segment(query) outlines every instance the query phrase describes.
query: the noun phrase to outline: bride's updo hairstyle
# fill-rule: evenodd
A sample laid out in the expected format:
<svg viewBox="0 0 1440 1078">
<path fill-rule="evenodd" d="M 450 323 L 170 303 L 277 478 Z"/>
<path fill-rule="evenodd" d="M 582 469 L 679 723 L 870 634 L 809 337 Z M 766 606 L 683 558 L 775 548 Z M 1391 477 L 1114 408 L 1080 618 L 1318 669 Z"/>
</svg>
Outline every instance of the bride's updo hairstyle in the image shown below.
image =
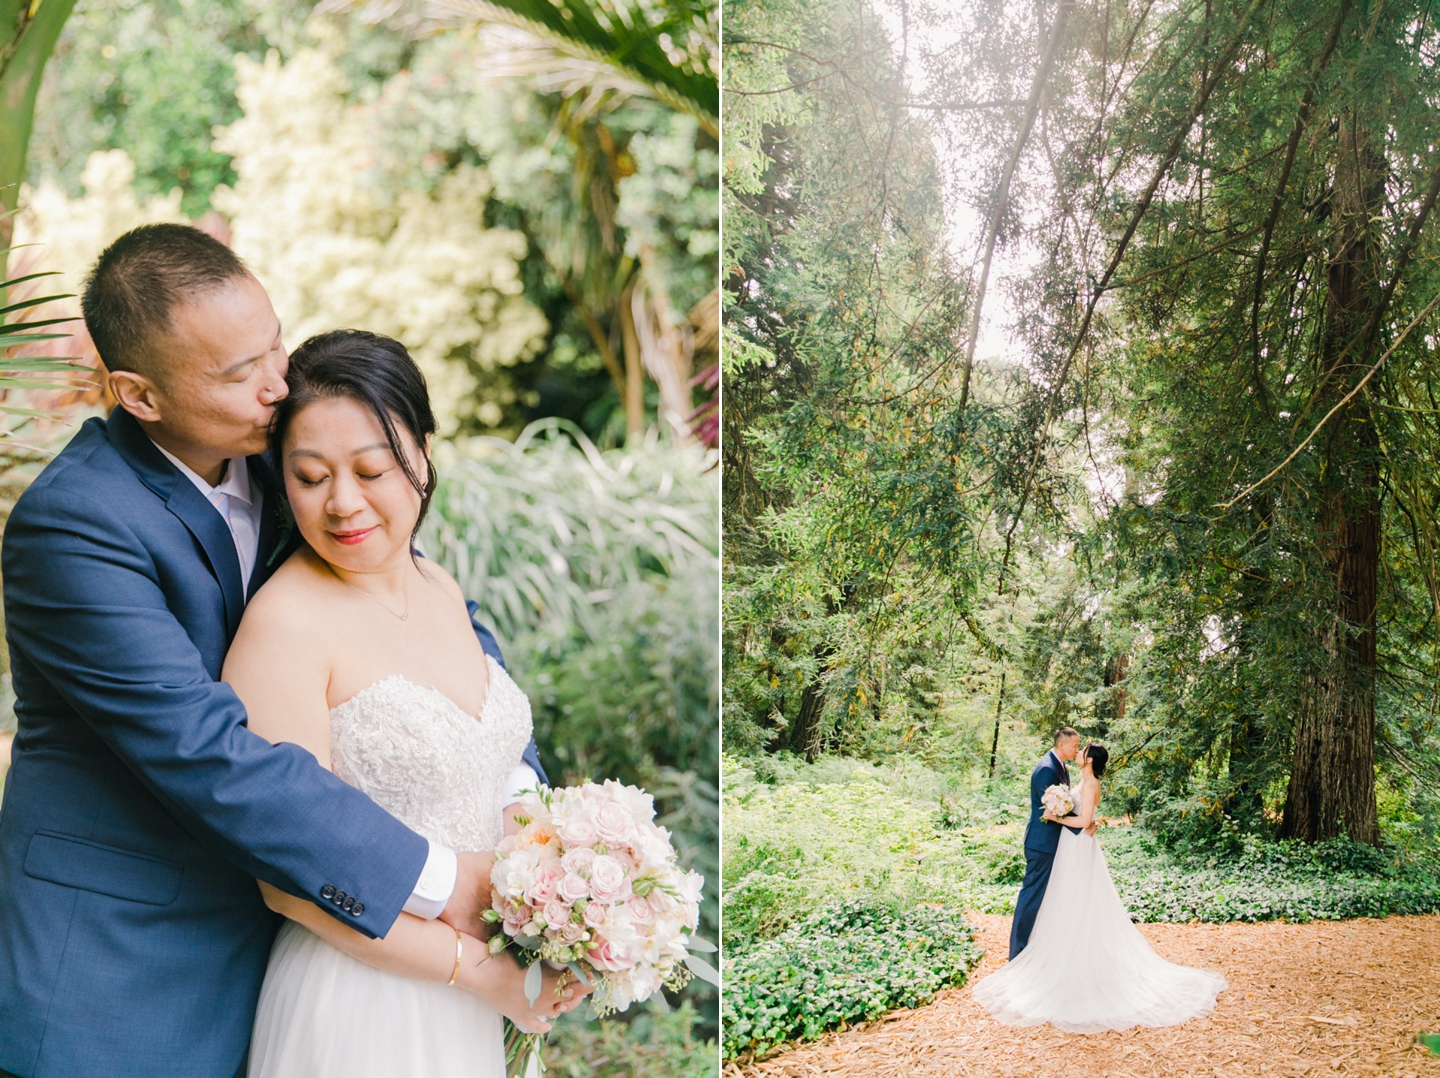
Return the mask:
<svg viewBox="0 0 1440 1078">
<path fill-rule="evenodd" d="M 407 453 L 403 451 L 395 425 L 403 427 L 422 450 L 436 426 L 424 376 L 403 345 L 392 338 L 361 330 L 343 329 L 312 336 L 291 354 L 286 379 L 290 394 L 276 404 L 269 440 L 273 457 L 283 464 L 283 443 L 292 421 L 305 407 L 322 400 L 350 399 L 368 408 L 380 422 L 392 454 L 422 501 L 412 537 L 417 535 L 436 487 L 437 474 L 427 458 L 427 473 L 423 478 L 416 472 Z"/>
<path fill-rule="evenodd" d="M 1098 779 L 1103 777 L 1108 761 L 1108 750 L 1103 745 L 1092 743 L 1085 750 L 1087 758 L 1091 763 L 1093 776 Z"/>
</svg>

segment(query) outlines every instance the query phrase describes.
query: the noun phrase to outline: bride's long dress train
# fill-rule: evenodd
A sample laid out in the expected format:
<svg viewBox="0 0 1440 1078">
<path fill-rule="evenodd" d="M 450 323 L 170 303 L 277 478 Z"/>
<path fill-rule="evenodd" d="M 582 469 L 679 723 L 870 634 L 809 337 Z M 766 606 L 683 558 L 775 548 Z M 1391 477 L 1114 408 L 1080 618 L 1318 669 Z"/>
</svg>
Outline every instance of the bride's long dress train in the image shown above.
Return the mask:
<svg viewBox="0 0 1440 1078">
<path fill-rule="evenodd" d="M 1096 837 L 1066 830 L 1061 836 L 1050 880 L 1028 944 L 1018 957 L 975 985 L 972 997 L 1003 1024 L 1027 1026 L 1049 1023 L 1064 1031 L 1082 1033 L 1173 1025 L 1213 1012 L 1218 994 L 1227 988 L 1224 977 L 1212 971 L 1172 964 L 1156 954 L 1131 920 L 1116 891 Z"/>
<path fill-rule="evenodd" d="M 259 1000 L 250 1053 L 249 1078 L 505 1078 L 501 1014 L 473 995 L 441 983 L 415 980 L 373 968 L 341 952 L 295 922 L 286 921 L 277 937 Z M 529 701 L 493 658 L 489 660 L 490 688 L 478 721 L 441 693 L 395 675 L 377 682 L 331 711 L 332 766 L 336 775 L 361 790 L 417 832 L 452 849 L 492 850 L 501 838 L 504 785 L 531 736 Z"/>
</svg>

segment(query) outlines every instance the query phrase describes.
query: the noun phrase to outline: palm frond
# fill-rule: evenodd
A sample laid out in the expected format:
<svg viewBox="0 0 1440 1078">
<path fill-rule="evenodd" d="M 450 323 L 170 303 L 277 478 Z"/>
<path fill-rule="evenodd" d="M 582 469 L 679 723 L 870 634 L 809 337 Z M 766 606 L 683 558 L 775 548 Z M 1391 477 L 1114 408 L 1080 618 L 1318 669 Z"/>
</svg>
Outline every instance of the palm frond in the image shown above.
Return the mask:
<svg viewBox="0 0 1440 1078">
<path fill-rule="evenodd" d="M 712 135 L 718 134 L 718 6 L 711 0 L 368 0 L 326 0 L 321 11 L 357 10 L 366 22 L 396 21 L 414 33 L 430 33 L 453 28 L 504 27 L 512 32 L 494 39 L 485 64 L 496 74 L 530 75 L 568 94 L 616 91 L 626 94 L 650 96 L 675 109 L 695 115 Z"/>
<path fill-rule="evenodd" d="M 53 317 L 34 320 L 14 319 L 15 315 L 30 311 L 43 312 L 46 304 L 73 297 L 70 293 L 41 296 L 25 296 L 0 308 L 0 353 L 9 353 L 0 356 L 0 413 L 27 419 L 57 419 L 55 411 L 23 407 L 11 402 L 9 394 L 13 391 L 37 390 L 48 391 L 82 389 L 93 383 L 94 371 L 75 363 L 75 357 L 15 353 L 74 336 L 64 332 L 44 332 L 50 328 L 77 321 L 78 317 Z M 0 295 L 11 296 L 15 288 L 56 274 L 52 271 L 23 274 L 0 281 Z M 9 439 L 13 431 L 0 430 L 0 439 Z M 10 249 L 0 250 L 0 257 L 4 257 Z"/>
</svg>

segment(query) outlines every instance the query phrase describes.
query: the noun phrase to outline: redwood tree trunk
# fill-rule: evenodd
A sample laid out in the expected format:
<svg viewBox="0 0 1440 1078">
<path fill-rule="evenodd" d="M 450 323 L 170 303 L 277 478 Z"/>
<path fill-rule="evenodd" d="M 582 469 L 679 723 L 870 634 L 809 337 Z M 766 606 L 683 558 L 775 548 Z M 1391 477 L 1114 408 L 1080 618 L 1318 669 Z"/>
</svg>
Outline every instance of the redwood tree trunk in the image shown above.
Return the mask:
<svg viewBox="0 0 1440 1078">
<path fill-rule="evenodd" d="M 817 675 L 804 687 L 798 714 L 791 730 L 790 743 L 791 750 L 802 755 L 811 763 L 815 762 L 824 744 L 826 732 L 821 723 L 826 702 L 826 695 L 823 678 L 825 665 L 832 652 L 831 648 L 822 645 L 812 652 L 817 662 Z"/>
<path fill-rule="evenodd" d="M 1360 395 L 1327 425 L 1316 534 L 1335 598 L 1334 610 L 1319 639 L 1326 663 L 1306 681 L 1301 697 L 1282 835 L 1318 842 L 1343 833 L 1357 841 L 1376 844 L 1379 840 L 1374 778 L 1376 618 L 1380 515 L 1376 433 L 1367 401 Z M 1377 254 L 1370 221 L 1380 213 L 1386 165 L 1372 137 L 1351 116 L 1342 121 L 1332 203 L 1336 242 L 1329 271 L 1322 375 L 1326 389 L 1320 415 L 1348 392 L 1374 361 L 1379 335 L 1351 344 L 1369 323 L 1377 293 Z"/>
</svg>

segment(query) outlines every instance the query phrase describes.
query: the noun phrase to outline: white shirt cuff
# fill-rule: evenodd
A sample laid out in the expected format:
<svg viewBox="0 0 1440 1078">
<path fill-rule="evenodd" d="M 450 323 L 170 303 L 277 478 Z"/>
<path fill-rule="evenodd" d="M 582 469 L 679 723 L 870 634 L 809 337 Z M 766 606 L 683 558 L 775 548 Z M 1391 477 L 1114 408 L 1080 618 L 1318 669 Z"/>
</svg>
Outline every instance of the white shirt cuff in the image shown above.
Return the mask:
<svg viewBox="0 0 1440 1078">
<path fill-rule="evenodd" d="M 532 791 L 538 788 L 539 782 L 537 774 L 529 765 L 522 763 L 514 768 L 507 779 L 506 788 L 507 793 L 503 804 L 507 806 L 520 800 L 521 795 L 527 791 Z"/>
<path fill-rule="evenodd" d="M 437 918 L 443 911 L 453 894 L 456 885 L 458 866 L 456 854 L 448 848 L 429 841 L 429 852 L 420 876 L 410 897 L 402 908 L 404 912 L 429 920 Z"/>
</svg>

